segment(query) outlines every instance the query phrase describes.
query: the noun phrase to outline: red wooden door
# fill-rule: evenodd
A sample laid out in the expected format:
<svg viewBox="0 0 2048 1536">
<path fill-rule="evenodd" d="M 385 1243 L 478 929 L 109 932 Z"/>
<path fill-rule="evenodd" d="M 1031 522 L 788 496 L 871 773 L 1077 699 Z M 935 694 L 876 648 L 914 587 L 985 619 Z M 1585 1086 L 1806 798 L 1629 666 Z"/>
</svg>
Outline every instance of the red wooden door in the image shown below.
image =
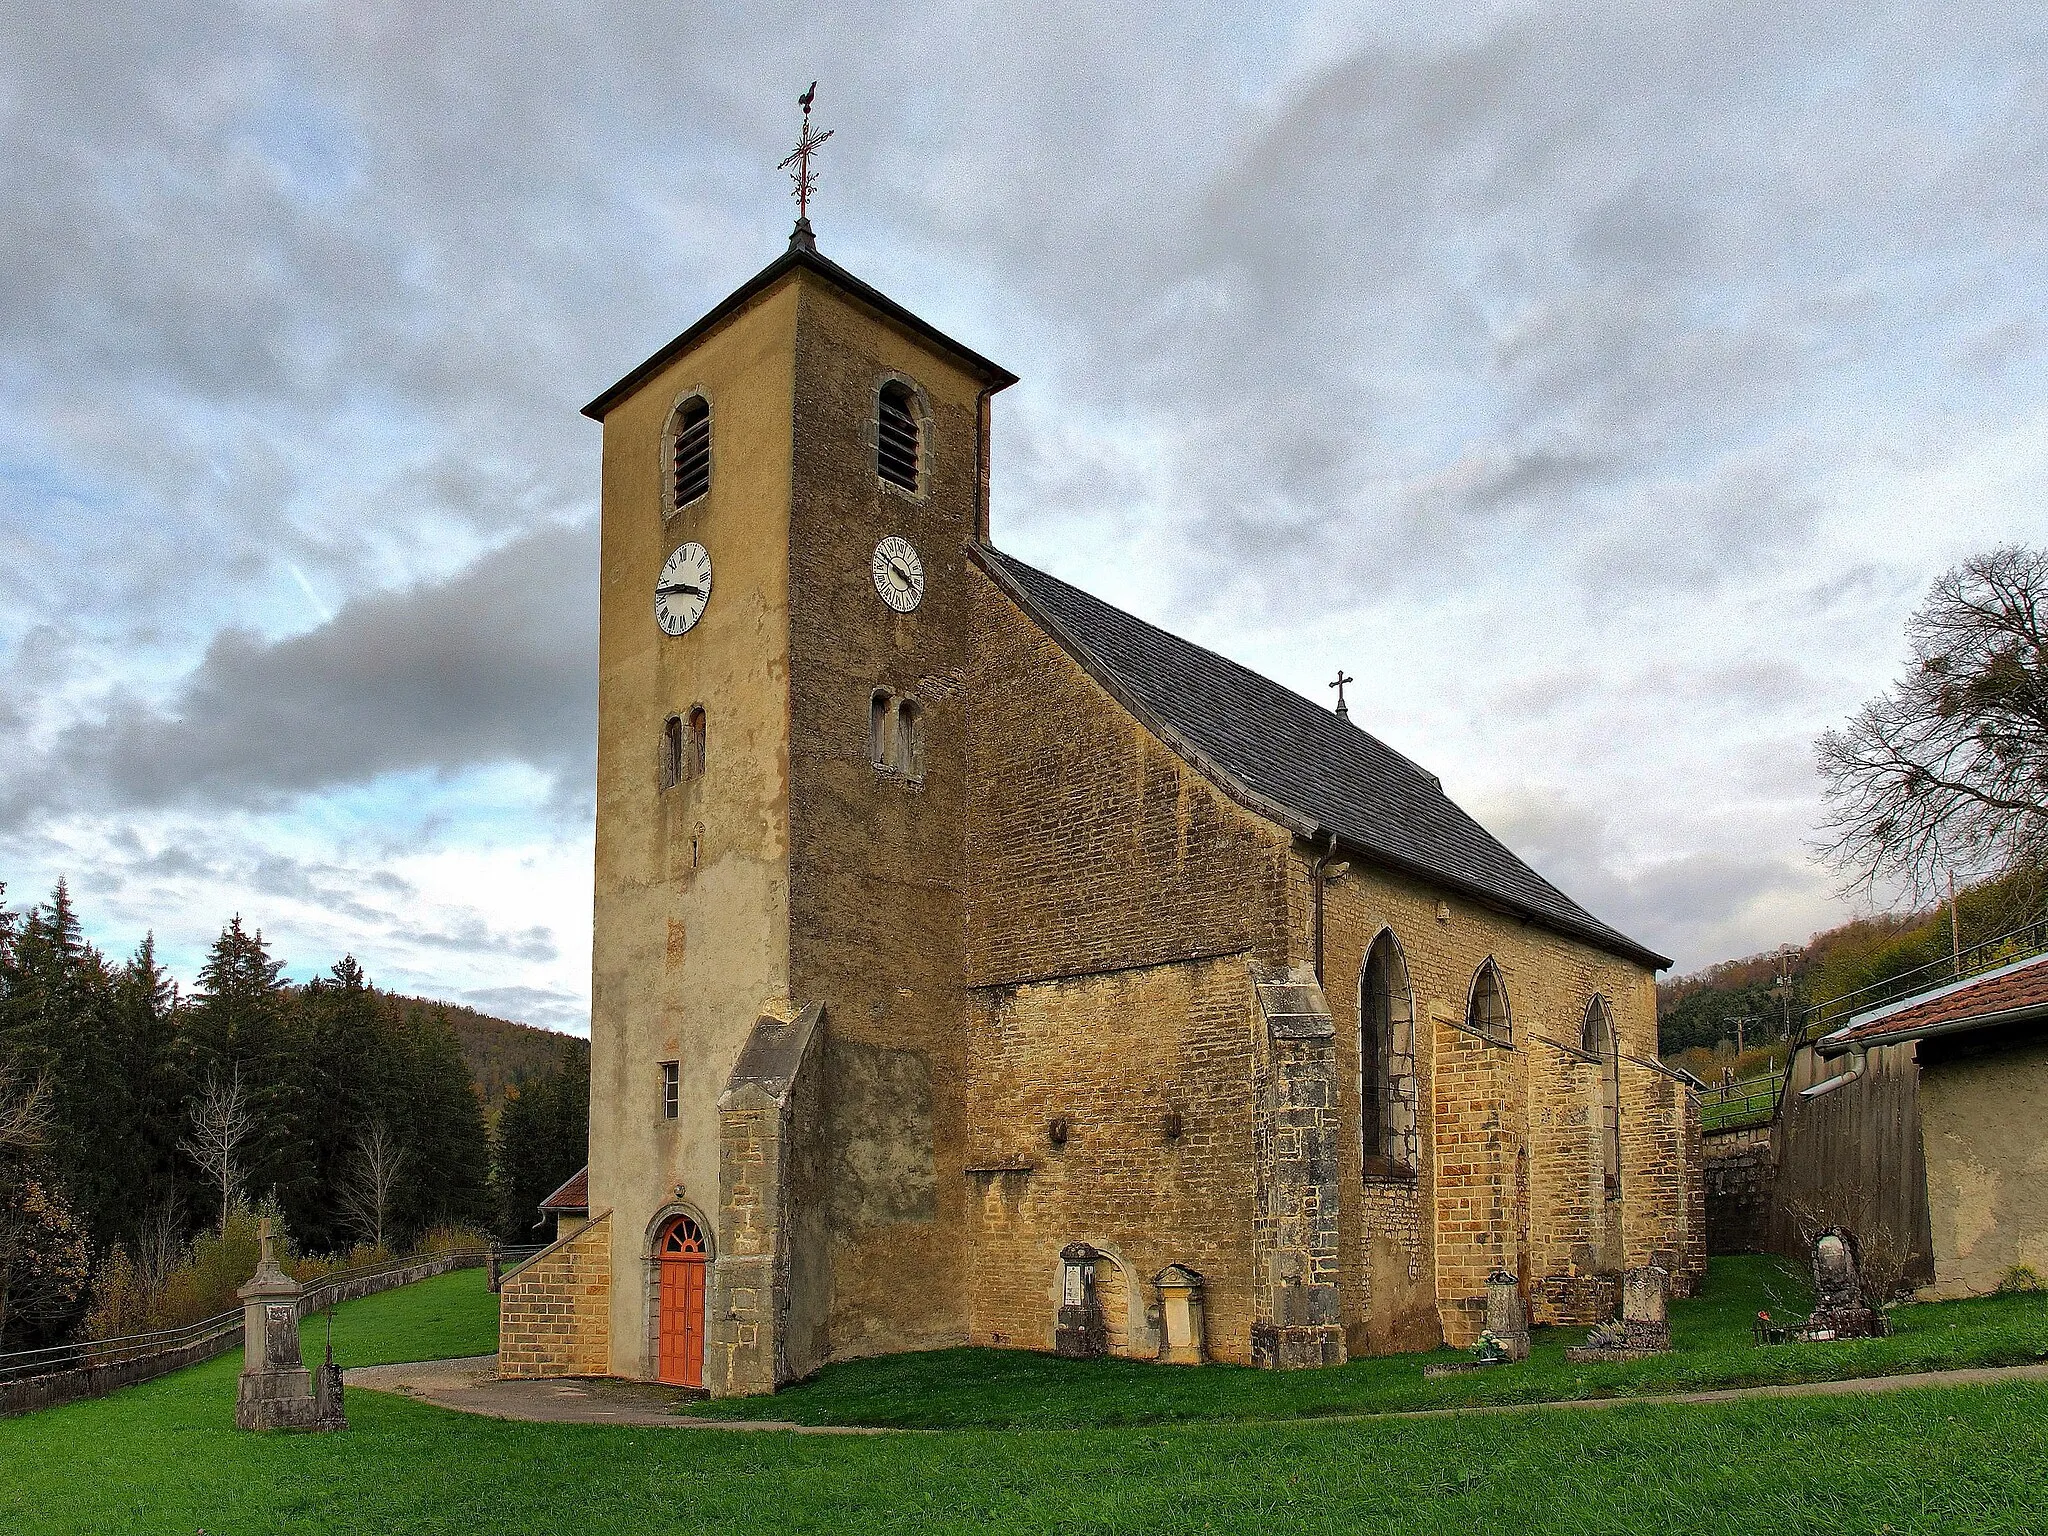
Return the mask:
<svg viewBox="0 0 2048 1536">
<path fill-rule="evenodd" d="M 658 1325 L 658 1377 L 662 1382 L 690 1386 L 702 1386 L 704 1337 L 706 1248 L 700 1229 L 686 1216 L 679 1216 L 665 1229 L 656 1249 L 660 1266 Z"/>
</svg>

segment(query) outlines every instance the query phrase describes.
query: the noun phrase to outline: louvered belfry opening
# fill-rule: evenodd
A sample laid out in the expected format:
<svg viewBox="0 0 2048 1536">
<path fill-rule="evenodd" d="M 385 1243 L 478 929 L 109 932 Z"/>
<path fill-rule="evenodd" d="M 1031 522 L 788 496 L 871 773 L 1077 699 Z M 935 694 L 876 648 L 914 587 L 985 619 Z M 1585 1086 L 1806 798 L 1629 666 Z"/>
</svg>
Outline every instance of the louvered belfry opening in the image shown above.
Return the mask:
<svg viewBox="0 0 2048 1536">
<path fill-rule="evenodd" d="M 710 478 L 710 406 L 702 397 L 691 397 L 677 411 L 674 453 L 674 506 L 678 509 L 708 492 Z"/>
<path fill-rule="evenodd" d="M 919 426 L 914 411 L 911 391 L 900 382 L 890 382 L 880 391 L 877 442 L 877 472 L 882 479 L 913 493 L 918 489 L 919 455 Z"/>
</svg>

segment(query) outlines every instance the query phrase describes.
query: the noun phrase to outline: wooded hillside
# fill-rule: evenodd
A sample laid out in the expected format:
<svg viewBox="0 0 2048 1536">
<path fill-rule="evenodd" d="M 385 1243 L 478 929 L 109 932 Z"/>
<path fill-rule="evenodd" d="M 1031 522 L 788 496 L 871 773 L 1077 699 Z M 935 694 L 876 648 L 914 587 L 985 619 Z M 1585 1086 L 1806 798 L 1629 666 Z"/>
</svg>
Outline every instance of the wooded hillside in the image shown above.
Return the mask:
<svg viewBox="0 0 2048 1536">
<path fill-rule="evenodd" d="M 1784 958 L 1775 950 L 1719 963 L 1658 984 L 1660 1052 L 1667 1058 L 1703 1076 L 1733 1064 L 1740 1073 L 1762 1063 L 1762 1050 L 1798 1031 L 1810 1009 L 1927 966 L 1938 967 L 1959 940 L 1965 949 L 2038 922 L 2048 910 L 2048 872 L 2030 867 L 1959 890 L 1954 935 L 1947 902 L 1914 912 L 1858 919 L 1816 934 Z M 1750 1020 L 1742 1032 L 1748 1055 L 1736 1063 L 1737 1018 Z"/>
</svg>

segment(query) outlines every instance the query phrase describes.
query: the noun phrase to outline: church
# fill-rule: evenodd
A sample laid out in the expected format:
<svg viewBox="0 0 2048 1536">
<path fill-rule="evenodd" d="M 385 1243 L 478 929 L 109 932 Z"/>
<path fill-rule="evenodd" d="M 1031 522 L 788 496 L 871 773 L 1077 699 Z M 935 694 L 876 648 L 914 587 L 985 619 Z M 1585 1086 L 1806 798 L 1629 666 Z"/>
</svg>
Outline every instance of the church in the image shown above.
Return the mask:
<svg viewBox="0 0 2048 1536">
<path fill-rule="evenodd" d="M 1655 975 L 1669 961 L 1580 908 L 1458 808 L 1435 777 L 1351 720 L 1003 552 L 989 522 L 992 403 L 1015 377 L 826 258 L 802 218 L 786 252 L 585 408 L 602 426 L 602 531 L 589 1166 L 550 1200 L 557 1237 L 503 1282 L 500 1374 L 656 1379 L 723 1395 L 768 1392 L 842 1359 L 960 1344 L 1292 1369 L 1477 1339 L 1492 1287 L 1512 1286 L 1536 1323 L 1590 1323 L 1610 1316 L 1623 1269 L 1657 1262 L 1682 1295 L 1705 1269 L 1698 1099 L 1657 1057 Z"/>
</svg>

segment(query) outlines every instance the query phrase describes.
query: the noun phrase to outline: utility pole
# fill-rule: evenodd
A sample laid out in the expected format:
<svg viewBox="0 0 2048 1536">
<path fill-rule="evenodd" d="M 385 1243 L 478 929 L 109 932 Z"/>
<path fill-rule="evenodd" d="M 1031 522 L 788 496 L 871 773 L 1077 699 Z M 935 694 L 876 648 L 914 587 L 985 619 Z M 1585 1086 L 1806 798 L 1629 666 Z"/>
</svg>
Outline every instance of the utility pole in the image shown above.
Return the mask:
<svg viewBox="0 0 2048 1536">
<path fill-rule="evenodd" d="M 1961 974 L 1961 954 L 1959 920 L 1955 883 L 1953 872 L 1949 870 L 1947 877 L 1951 924 L 1953 967 L 1955 976 L 1960 980 Z"/>
</svg>

